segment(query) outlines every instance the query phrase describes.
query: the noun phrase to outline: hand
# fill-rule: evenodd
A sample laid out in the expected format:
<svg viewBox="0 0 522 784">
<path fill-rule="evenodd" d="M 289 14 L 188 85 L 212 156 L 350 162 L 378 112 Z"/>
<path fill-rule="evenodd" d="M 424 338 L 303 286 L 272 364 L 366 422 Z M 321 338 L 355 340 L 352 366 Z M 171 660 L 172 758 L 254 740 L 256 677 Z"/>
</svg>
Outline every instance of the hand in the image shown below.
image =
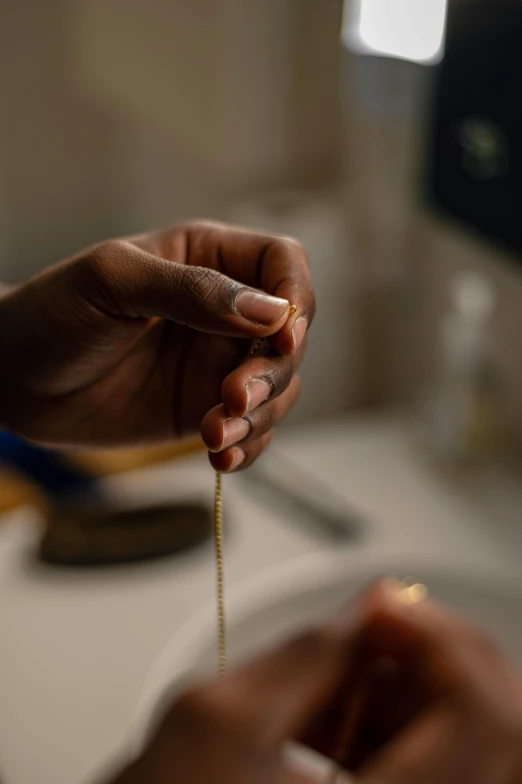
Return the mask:
<svg viewBox="0 0 522 784">
<path fill-rule="evenodd" d="M 299 740 L 335 760 L 342 740 L 343 762 L 360 784 L 519 784 L 522 780 L 522 691 L 520 682 L 488 639 L 457 617 L 431 602 L 409 607 L 397 601 L 397 586 L 387 581 L 371 589 L 336 618 L 228 675 L 222 680 L 193 689 L 178 700 L 160 726 L 145 753 L 113 784 L 160 784 L 181 781 L 191 784 L 330 784 L 334 781 L 298 769 L 281 752 L 286 741 Z"/>
<path fill-rule="evenodd" d="M 359 685 L 357 725 L 343 760 L 347 768 L 358 773 L 360 784 L 518 784 L 522 781 L 522 682 L 490 638 L 457 615 L 430 600 L 412 607 L 391 601 L 375 609 L 372 618 L 358 644 L 357 659 L 353 666 L 352 677 Z"/>
<path fill-rule="evenodd" d="M 314 299 L 305 254 L 296 241 L 210 223 L 193 223 L 160 233 L 108 242 L 88 250 L 20 286 L 7 290 L 0 300 L 0 358 L 3 379 L 0 392 L 0 420 L 23 437 L 42 443 L 97 446 L 162 441 L 191 434 L 201 428 L 215 468 L 222 471 L 248 466 L 268 444 L 274 426 L 289 412 L 299 392 L 298 369 L 303 351 L 306 331 L 314 315 Z M 253 339 L 270 337 L 270 355 L 246 358 Z M 296 313 L 290 313 L 290 304 L 296 305 Z"/>
</svg>

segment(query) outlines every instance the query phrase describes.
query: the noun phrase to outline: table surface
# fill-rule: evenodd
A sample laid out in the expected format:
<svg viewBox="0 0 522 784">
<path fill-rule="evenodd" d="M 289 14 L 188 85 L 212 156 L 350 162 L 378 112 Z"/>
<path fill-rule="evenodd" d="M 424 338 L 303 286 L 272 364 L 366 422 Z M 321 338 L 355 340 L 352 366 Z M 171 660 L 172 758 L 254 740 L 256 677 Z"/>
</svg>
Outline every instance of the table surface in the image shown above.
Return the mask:
<svg viewBox="0 0 522 784">
<path fill-rule="evenodd" d="M 4 630 L 0 652 L 0 767 L 5 784 L 86 784 L 100 780 L 107 767 L 126 755 L 130 728 L 143 683 L 159 652 L 182 624 L 214 597 L 214 568 L 212 543 L 186 554 L 153 563 L 86 572 L 51 569 L 36 563 L 31 555 L 40 530 L 37 512 L 26 509 L 13 513 L 0 525 L 0 604 Z M 339 420 L 288 430 L 277 439 L 276 450 L 302 468 L 310 471 L 366 521 L 360 540 L 343 545 L 357 563 L 383 557 L 413 560 L 418 557 L 474 564 L 493 569 L 517 569 L 522 536 L 520 514 L 522 493 L 516 481 L 500 475 L 477 483 L 465 492 L 449 484 L 425 465 L 401 419 L 382 417 Z M 263 500 L 239 475 L 224 480 L 224 506 L 228 527 L 225 550 L 227 588 L 261 571 L 306 554 L 340 547 L 299 524 L 299 520 Z M 213 475 L 203 455 L 108 479 L 113 495 L 128 500 L 156 501 L 191 495 L 212 500 Z"/>
</svg>

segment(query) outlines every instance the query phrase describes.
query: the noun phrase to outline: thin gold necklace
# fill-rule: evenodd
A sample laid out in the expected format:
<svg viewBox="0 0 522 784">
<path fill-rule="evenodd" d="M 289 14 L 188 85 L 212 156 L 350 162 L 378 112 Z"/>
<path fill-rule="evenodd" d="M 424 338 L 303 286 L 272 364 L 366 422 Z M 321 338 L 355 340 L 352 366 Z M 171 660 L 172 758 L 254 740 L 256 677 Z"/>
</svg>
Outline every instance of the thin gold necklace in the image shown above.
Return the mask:
<svg viewBox="0 0 522 784">
<path fill-rule="evenodd" d="M 218 669 L 220 679 L 225 675 L 227 649 L 226 644 L 226 625 L 224 591 L 223 536 L 222 475 L 216 472 L 214 506 L 214 528 L 216 572 L 217 617 L 218 639 Z M 406 604 L 413 604 L 424 601 L 428 592 L 425 586 L 408 578 L 397 589 L 397 600 Z M 341 762 L 348 740 L 346 733 L 347 729 L 351 736 L 353 731 L 351 720 L 348 727 L 341 728 L 343 731 L 339 737 L 332 770 L 329 775 L 328 781 L 335 784 L 343 772 Z M 256 340 L 249 353 L 250 357 L 260 350 L 263 341 Z M 290 314 L 295 313 L 296 307 L 291 305 Z"/>
<path fill-rule="evenodd" d="M 215 488 L 214 511 L 214 527 L 217 591 L 216 590 L 217 600 L 218 644 L 218 669 L 220 678 L 224 677 L 226 662 L 226 630 L 224 596 L 223 542 L 222 486 L 222 477 L 220 473 L 216 473 Z"/>
<path fill-rule="evenodd" d="M 218 669 L 220 678 L 224 677 L 226 665 L 226 626 L 224 592 L 223 541 L 222 477 L 220 473 L 216 472 L 214 506 L 214 528 L 216 571 L 216 580 L 218 643 Z M 351 715 L 347 726 L 341 726 L 341 732 L 337 740 L 334 754 L 333 766 L 329 774 L 326 784 L 335 784 L 343 773 L 341 760 L 346 757 L 347 745 L 351 742 L 354 730 L 353 724 L 356 719 L 355 715 Z M 424 601 L 428 594 L 428 589 L 422 584 L 417 582 L 411 578 L 406 578 L 397 588 L 397 601 L 406 604 L 414 604 Z M 364 686 L 356 697 L 359 704 L 364 698 Z M 254 353 L 260 347 L 257 340 L 250 353 Z M 294 305 L 290 311 L 295 312 Z"/>
<path fill-rule="evenodd" d="M 214 504 L 214 530 L 216 573 L 217 622 L 218 638 L 218 672 L 221 679 L 225 674 L 227 650 L 226 645 L 226 625 L 224 591 L 223 535 L 222 483 L 222 475 L 216 472 Z M 259 339 L 254 341 L 249 352 L 249 356 L 254 356 L 262 350 L 263 339 Z M 289 310 L 289 316 L 294 314 L 297 310 L 296 306 L 292 305 Z"/>
</svg>

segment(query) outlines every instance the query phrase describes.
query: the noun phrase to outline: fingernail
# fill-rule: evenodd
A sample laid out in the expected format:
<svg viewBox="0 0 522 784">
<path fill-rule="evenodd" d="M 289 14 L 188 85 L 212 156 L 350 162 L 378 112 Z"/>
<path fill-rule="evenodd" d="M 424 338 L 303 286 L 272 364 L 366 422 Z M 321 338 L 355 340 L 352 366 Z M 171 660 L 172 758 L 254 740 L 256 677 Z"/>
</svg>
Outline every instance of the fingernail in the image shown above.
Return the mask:
<svg viewBox="0 0 522 784">
<path fill-rule="evenodd" d="M 245 413 L 248 413 L 267 400 L 270 396 L 272 390 L 270 385 L 265 379 L 250 379 L 246 385 L 246 398 L 247 400 Z"/>
<path fill-rule="evenodd" d="M 289 309 L 289 305 L 288 301 L 251 290 L 243 290 L 238 296 L 235 303 L 236 310 L 245 318 L 256 323 L 268 326 L 278 319 Z"/>
<path fill-rule="evenodd" d="M 308 324 L 306 317 L 300 317 L 294 324 L 292 328 L 293 346 L 293 352 L 296 352 L 300 346 L 307 332 Z"/>
<path fill-rule="evenodd" d="M 227 471 L 228 472 L 232 471 L 241 465 L 244 461 L 246 456 L 243 450 L 238 447 L 234 447 L 232 451 L 233 455 L 232 461 Z"/>
<path fill-rule="evenodd" d="M 221 447 L 222 450 L 231 446 L 243 440 L 250 433 L 250 424 L 245 419 L 239 418 L 232 418 L 227 420 L 223 424 L 223 439 Z"/>
</svg>

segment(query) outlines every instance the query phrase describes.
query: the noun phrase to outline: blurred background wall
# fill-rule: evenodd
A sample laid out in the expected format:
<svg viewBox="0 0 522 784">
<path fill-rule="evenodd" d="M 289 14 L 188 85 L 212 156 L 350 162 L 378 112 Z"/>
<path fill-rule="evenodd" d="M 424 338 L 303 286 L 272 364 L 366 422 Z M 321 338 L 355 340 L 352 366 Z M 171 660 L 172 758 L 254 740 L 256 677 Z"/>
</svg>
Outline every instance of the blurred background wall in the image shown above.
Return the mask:
<svg viewBox="0 0 522 784">
<path fill-rule="evenodd" d="M 496 286 L 500 313 L 495 323 L 495 350 L 506 386 L 506 417 L 515 440 L 522 437 L 522 276 L 507 252 L 498 250 L 420 207 L 419 178 L 434 68 L 393 59 L 355 55 L 340 43 L 344 7 L 340 0 L 31 0 L 0 3 L 1 101 L 0 130 L 0 276 L 7 280 L 18 280 L 92 242 L 193 217 L 212 217 L 239 221 L 297 235 L 307 246 L 318 292 L 319 312 L 305 369 L 303 402 L 295 417 L 329 416 L 355 406 L 375 406 L 411 402 L 434 369 L 437 325 L 446 304 L 449 279 L 463 266 L 486 270 Z"/>
<path fill-rule="evenodd" d="M 2 49 L 2 184 L 5 258 L 2 266 L 13 275 L 29 272 L 89 242 L 116 232 L 130 232 L 200 214 L 223 214 L 234 199 L 261 189 L 328 184 L 338 176 L 339 126 L 338 79 L 340 5 L 296 0 L 246 0 L 195 0 L 189 3 L 169 0 L 51 0 L 45 3 L 29 0 L 19 3 L 3 3 L 0 30 Z"/>
</svg>

